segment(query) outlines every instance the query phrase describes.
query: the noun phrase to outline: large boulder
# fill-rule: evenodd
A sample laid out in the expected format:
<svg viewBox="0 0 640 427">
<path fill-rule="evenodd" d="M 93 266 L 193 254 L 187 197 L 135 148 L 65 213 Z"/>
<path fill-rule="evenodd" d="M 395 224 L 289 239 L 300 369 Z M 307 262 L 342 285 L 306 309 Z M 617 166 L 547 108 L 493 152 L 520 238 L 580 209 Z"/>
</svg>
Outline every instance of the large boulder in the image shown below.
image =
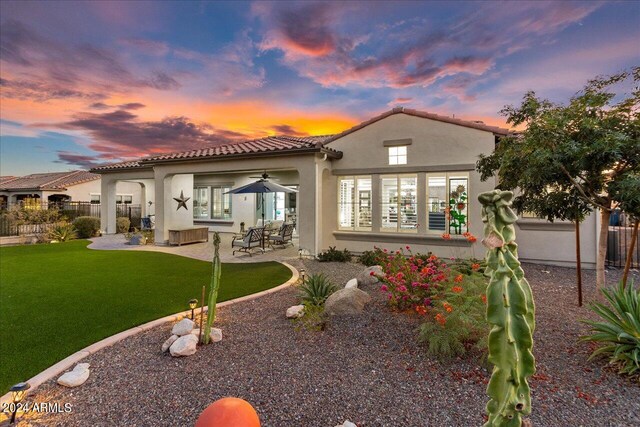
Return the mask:
<svg viewBox="0 0 640 427">
<path fill-rule="evenodd" d="M 378 276 L 383 276 L 383 271 L 382 266 L 376 265 L 369 267 L 365 268 L 361 274 L 357 276 L 357 281 L 360 286 L 367 285 L 371 285 L 375 284 L 379 282 Z"/>
<path fill-rule="evenodd" d="M 325 303 L 325 311 L 329 316 L 351 315 L 360 313 L 364 308 L 365 304 L 369 302 L 371 298 L 369 294 L 357 288 L 345 288 L 335 292 L 328 297 Z"/>
<path fill-rule="evenodd" d="M 198 339 L 196 336 L 189 334 L 179 337 L 169 348 L 171 356 L 177 357 L 182 356 L 189 356 L 195 353 L 197 348 Z"/>
<path fill-rule="evenodd" d="M 194 323 L 191 319 L 186 318 L 184 319 L 174 325 L 171 333 L 174 335 L 183 336 L 189 334 L 190 334 L 194 327 Z"/>
<path fill-rule="evenodd" d="M 292 319 L 299 318 L 303 316 L 304 314 L 304 305 L 297 305 L 289 307 L 286 311 L 286 317 Z"/>
<path fill-rule="evenodd" d="M 354 423 L 348 420 L 347 420 L 342 424 L 334 426 L 337 427 L 356 427 L 358 426 Z"/>
<path fill-rule="evenodd" d="M 162 348 L 162 352 L 167 352 L 170 347 L 179 337 L 178 335 L 172 335 L 163 343 Z"/>
<path fill-rule="evenodd" d="M 88 363 L 80 363 L 75 366 L 73 370 L 64 374 L 58 378 L 57 382 L 61 385 L 68 387 L 76 387 L 81 385 L 88 379 L 90 372 L 89 368 L 90 364 Z"/>
</svg>

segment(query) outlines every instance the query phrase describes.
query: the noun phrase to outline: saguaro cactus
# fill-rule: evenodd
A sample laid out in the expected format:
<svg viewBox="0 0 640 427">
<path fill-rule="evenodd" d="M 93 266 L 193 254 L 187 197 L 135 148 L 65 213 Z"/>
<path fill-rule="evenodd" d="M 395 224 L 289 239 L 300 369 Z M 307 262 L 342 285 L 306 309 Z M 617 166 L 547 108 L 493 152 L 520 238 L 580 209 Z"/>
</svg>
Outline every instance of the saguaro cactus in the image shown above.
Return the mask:
<svg viewBox="0 0 640 427">
<path fill-rule="evenodd" d="M 215 319 L 216 311 L 217 297 L 220 284 L 221 272 L 221 264 L 219 255 L 220 239 L 218 232 L 213 232 L 213 239 L 214 253 L 212 263 L 212 272 L 208 303 L 208 308 L 207 319 L 204 330 L 203 343 L 208 344 L 210 340 L 211 327 Z"/>
<path fill-rule="evenodd" d="M 533 341 L 532 337 L 535 325 L 533 294 L 518 260 L 514 224 L 517 218 L 511 207 L 512 192 L 495 190 L 490 192 L 481 193 L 478 198 L 482 206 L 482 217 L 484 224 L 484 238 L 482 242 L 488 249 L 486 258 L 488 266 L 484 273 L 491 278 L 487 290 L 487 320 L 492 326 L 489 336 L 489 360 L 494 366 L 492 374 L 487 390 L 490 400 L 487 405 L 488 420 L 485 426 L 522 426 L 523 416 L 531 414 L 531 400 L 528 379 L 535 371 L 535 361 L 532 353 Z"/>
</svg>

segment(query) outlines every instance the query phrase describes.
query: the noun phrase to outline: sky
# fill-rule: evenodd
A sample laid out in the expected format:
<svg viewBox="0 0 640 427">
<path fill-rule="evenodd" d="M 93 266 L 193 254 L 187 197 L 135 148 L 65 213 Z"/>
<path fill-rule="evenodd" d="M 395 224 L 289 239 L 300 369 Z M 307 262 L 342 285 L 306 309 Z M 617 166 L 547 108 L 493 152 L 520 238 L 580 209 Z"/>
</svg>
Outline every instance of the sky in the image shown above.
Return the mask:
<svg viewBox="0 0 640 427">
<path fill-rule="evenodd" d="M 0 175 L 24 175 L 29 173 L 73 170 L 165 152 L 171 152 L 274 135 L 317 135 L 337 133 L 394 107 L 402 106 L 506 127 L 500 111 L 505 105 L 518 104 L 528 89 L 557 102 L 565 101 L 594 76 L 612 74 L 640 64 L 640 1 L 572 2 L 462 2 L 274 2 L 10 1 L 0 1 Z"/>
</svg>

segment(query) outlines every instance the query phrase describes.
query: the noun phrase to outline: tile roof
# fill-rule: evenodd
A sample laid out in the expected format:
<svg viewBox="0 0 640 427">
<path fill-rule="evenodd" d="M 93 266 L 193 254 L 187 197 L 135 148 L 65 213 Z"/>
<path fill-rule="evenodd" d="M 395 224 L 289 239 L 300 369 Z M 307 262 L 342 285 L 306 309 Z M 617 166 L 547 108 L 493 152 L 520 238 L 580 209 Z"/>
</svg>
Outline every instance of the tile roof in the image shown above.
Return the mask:
<svg viewBox="0 0 640 427">
<path fill-rule="evenodd" d="M 107 164 L 95 167 L 91 169 L 91 171 L 110 170 L 116 170 L 125 169 L 136 168 L 141 167 L 140 162 L 142 159 L 139 161 L 128 161 L 116 163 Z"/>
<path fill-rule="evenodd" d="M 54 173 L 43 173 L 33 174 L 22 177 L 18 177 L 8 181 L 2 181 L 0 184 L 0 189 L 5 191 L 20 190 L 63 190 L 70 186 L 99 179 L 100 175 L 83 170 Z"/>
<path fill-rule="evenodd" d="M 1 185 L 14 180 L 18 178 L 19 177 L 11 176 L 0 176 L 0 185 Z"/>
<path fill-rule="evenodd" d="M 379 115 L 357 125 L 338 134 L 334 135 L 327 141 L 324 143 L 329 143 L 363 128 L 378 121 L 395 114 L 406 114 L 412 116 L 424 118 L 476 129 L 491 132 L 497 135 L 506 135 L 510 132 L 508 129 L 487 125 L 479 121 L 470 121 L 458 119 L 450 117 L 403 107 L 396 107 Z"/>
</svg>

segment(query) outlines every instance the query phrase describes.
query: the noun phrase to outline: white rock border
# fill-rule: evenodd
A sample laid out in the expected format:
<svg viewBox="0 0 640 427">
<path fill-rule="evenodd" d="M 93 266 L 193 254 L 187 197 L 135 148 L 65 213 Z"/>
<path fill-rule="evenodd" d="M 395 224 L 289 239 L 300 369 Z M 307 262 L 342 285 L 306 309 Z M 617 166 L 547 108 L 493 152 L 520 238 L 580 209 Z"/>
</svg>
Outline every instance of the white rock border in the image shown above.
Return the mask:
<svg viewBox="0 0 640 427">
<path fill-rule="evenodd" d="M 180 320 L 190 315 L 191 309 L 178 313 L 160 318 L 132 328 L 108 337 L 74 353 L 31 378 L 26 381 L 30 384 L 29 394 L 33 393 L 35 389 L 44 383 L 54 378 L 61 373 L 67 370 L 84 358 L 129 337 L 156 327 L 168 322 L 172 322 Z M 284 283 L 275 287 L 259 292 L 223 302 L 217 304 L 217 308 L 221 308 L 242 302 L 251 300 L 277 292 L 296 283 L 299 278 L 299 273 L 297 269 L 288 263 L 281 261 L 274 261 L 280 263 L 288 268 L 292 273 L 292 277 Z M 0 397 L 0 404 L 9 403 L 12 401 L 11 393 L 9 392 Z M 204 306 L 204 311 L 207 311 L 208 307 Z"/>
</svg>

